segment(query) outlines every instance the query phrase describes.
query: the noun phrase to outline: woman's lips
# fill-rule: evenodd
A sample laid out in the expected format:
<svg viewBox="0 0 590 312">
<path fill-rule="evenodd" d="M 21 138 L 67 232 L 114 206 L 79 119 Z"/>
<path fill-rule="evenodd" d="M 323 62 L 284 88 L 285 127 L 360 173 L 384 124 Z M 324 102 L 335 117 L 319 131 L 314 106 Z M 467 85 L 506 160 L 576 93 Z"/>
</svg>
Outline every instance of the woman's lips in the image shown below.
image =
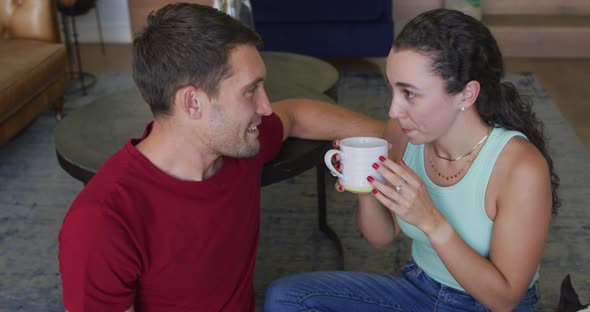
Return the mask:
<svg viewBox="0 0 590 312">
<path fill-rule="evenodd" d="M 403 135 L 404 134 L 406 135 L 412 131 L 412 129 L 406 129 L 402 128 Z"/>
</svg>

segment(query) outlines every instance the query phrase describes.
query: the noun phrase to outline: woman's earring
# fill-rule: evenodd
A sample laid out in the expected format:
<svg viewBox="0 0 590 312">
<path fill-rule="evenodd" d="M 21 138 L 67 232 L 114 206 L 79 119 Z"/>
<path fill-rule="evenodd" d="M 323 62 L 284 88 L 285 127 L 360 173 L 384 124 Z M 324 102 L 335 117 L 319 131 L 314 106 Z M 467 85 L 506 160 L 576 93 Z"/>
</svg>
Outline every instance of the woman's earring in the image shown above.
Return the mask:
<svg viewBox="0 0 590 312">
<path fill-rule="evenodd" d="M 461 106 L 460 109 L 461 111 L 465 111 L 465 107 L 463 106 Z"/>
</svg>

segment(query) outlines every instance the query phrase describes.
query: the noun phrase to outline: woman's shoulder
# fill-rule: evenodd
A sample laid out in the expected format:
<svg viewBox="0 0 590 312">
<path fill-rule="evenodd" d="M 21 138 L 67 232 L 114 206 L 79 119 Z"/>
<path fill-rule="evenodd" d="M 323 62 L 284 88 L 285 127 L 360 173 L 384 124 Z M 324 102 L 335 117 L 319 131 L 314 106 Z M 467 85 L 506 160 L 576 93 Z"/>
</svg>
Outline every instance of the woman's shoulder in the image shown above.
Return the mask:
<svg viewBox="0 0 590 312">
<path fill-rule="evenodd" d="M 508 175 L 511 175 L 523 171 L 542 169 L 543 165 L 547 165 L 544 157 L 534 144 L 532 144 L 524 134 L 518 131 L 512 130 L 508 130 L 502 127 L 497 126 L 492 132 L 489 139 L 494 147 L 497 157 L 494 166 L 494 172 L 501 171 Z"/>
<path fill-rule="evenodd" d="M 545 209 L 537 209 L 541 206 L 547 206 L 550 214 L 551 200 L 551 184 L 549 171 L 547 163 L 541 152 L 523 136 L 512 136 L 504 147 L 493 168 L 487 191 L 488 204 L 492 205 L 496 208 L 487 212 L 494 221 L 500 211 L 515 213 L 529 211 L 528 215 L 537 217 L 546 213 Z"/>
<path fill-rule="evenodd" d="M 526 138 L 518 136 L 513 136 L 509 141 L 504 148 L 497 161 L 492 174 L 493 185 L 497 186 L 496 193 L 500 202 L 516 202 L 523 199 L 523 197 L 534 196 L 544 193 L 551 194 L 551 190 L 550 175 L 547 162 L 541 152 L 530 142 Z"/>
<path fill-rule="evenodd" d="M 498 161 L 502 163 L 510 178 L 516 178 L 523 175 L 526 177 L 532 175 L 545 175 L 549 177 L 548 165 L 544 157 L 537 147 L 526 139 L 520 136 L 513 136 L 506 145 L 499 157 Z"/>
</svg>

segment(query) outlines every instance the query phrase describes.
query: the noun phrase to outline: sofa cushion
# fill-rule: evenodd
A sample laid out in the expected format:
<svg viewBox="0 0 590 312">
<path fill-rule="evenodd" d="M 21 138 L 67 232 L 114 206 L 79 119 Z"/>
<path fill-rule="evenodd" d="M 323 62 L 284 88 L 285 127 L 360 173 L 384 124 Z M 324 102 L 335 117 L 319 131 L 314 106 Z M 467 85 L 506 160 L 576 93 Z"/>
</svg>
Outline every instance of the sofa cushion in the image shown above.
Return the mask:
<svg viewBox="0 0 590 312">
<path fill-rule="evenodd" d="M 251 0 L 254 18 L 256 24 L 263 23 L 302 23 L 325 22 L 357 22 L 374 21 L 380 19 L 389 12 L 384 12 L 385 6 L 382 0 L 366 0 L 362 1 L 354 0 L 299 0 L 295 1 L 291 0 Z"/>
<path fill-rule="evenodd" d="M 393 36 L 393 27 L 389 24 L 369 23 L 365 24 L 358 24 L 353 27 L 349 24 L 267 24 L 257 26 L 257 30 L 264 40 L 263 49 L 270 51 L 285 51 L 319 57 L 379 57 L 386 56 L 390 50 Z"/>
<path fill-rule="evenodd" d="M 61 79 L 64 74 L 66 58 L 66 52 L 65 48 L 62 44 L 33 40 L 0 40 L 0 81 L 0 122 L 7 119 L 38 94 L 43 91 L 51 84 L 52 80 Z M 55 75 L 54 79 L 47 78 Z"/>
</svg>

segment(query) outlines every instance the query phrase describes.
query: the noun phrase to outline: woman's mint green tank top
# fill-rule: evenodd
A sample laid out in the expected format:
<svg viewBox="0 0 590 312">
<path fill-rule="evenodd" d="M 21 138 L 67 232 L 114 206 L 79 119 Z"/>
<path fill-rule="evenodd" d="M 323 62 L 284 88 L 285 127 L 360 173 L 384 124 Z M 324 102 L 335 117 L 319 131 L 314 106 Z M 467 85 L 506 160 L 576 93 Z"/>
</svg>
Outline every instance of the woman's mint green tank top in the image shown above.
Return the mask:
<svg viewBox="0 0 590 312">
<path fill-rule="evenodd" d="M 485 212 L 485 196 L 488 183 L 496 161 L 507 143 L 515 136 L 526 138 L 522 133 L 515 131 L 509 131 L 502 128 L 494 128 L 479 154 L 465 175 L 456 185 L 445 187 L 434 184 L 427 175 L 425 170 L 424 145 L 413 145 L 409 143 L 403 158 L 404 162 L 422 179 L 427 187 L 435 205 L 466 243 L 483 257 L 489 257 L 492 230 L 494 225 Z M 448 271 L 424 233 L 416 227 L 405 222 L 397 217 L 401 230 L 412 239 L 412 256 L 415 262 L 431 277 L 440 283 L 460 290 L 464 290 Z M 538 269 L 530 285 L 531 287 L 538 278 Z"/>
</svg>

